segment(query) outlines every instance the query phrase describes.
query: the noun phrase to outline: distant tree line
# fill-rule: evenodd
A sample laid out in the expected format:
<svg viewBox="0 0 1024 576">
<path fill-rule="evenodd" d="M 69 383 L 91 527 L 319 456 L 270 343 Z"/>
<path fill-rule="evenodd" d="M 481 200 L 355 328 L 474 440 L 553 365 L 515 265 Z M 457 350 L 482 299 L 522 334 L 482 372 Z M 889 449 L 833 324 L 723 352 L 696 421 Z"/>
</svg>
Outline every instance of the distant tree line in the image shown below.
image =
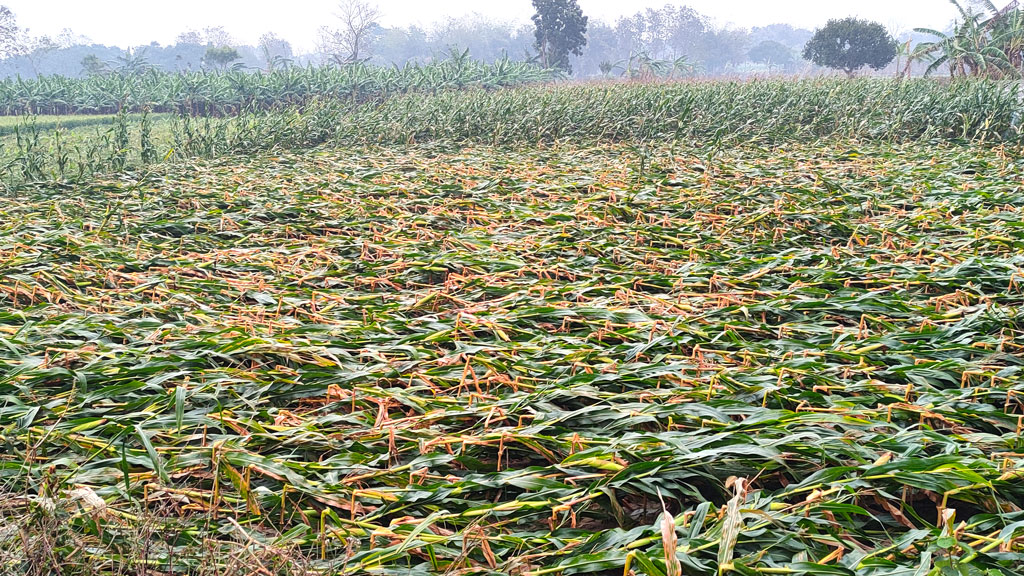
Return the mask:
<svg viewBox="0 0 1024 576">
<path fill-rule="evenodd" d="M 372 0 L 341 0 L 332 22 L 320 28 L 315 51 L 298 54 L 288 41 L 272 33 L 263 35 L 255 47 L 235 40 L 224 26 L 185 31 L 170 45 L 153 44 L 125 49 L 97 44 L 66 30 L 55 37 L 37 36 L 19 26 L 14 12 L 0 5 L 0 78 L 52 75 L 79 77 L 155 69 L 170 72 L 229 69 L 272 70 L 295 65 L 368 63 L 387 66 L 429 62 L 457 55 L 489 63 L 507 58 L 561 69 L 578 77 L 621 77 L 632 78 L 797 73 L 833 68 L 851 75 L 864 68 L 894 71 L 897 75 L 949 69 L 952 75 L 1014 76 L 1024 67 L 1024 15 L 1015 2 L 1001 10 L 987 2 L 985 11 L 975 11 L 958 4 L 962 18 L 947 32 L 918 29 L 915 33 L 895 34 L 876 23 L 850 19 L 832 21 L 817 32 L 781 23 L 747 29 L 718 26 L 707 16 L 687 6 L 667 4 L 662 8 L 642 10 L 611 23 L 587 18 L 575 0 L 531 0 L 535 10 L 532 25 L 497 22 L 479 15 L 443 20 L 430 27 L 390 27 L 380 24 L 380 12 Z"/>
<path fill-rule="evenodd" d="M 97 44 L 68 30 L 56 38 L 32 35 L 18 27 L 14 13 L 0 6 L 0 77 L 51 75 L 79 77 L 109 73 L 127 67 L 149 67 L 165 71 L 193 71 L 234 67 L 269 70 L 284 66 L 328 63 L 367 62 L 384 65 L 426 62 L 469 50 L 470 57 L 490 63 L 505 57 L 565 68 L 582 77 L 636 74 L 640 62 L 687 60 L 690 70 L 709 74 L 724 73 L 744 65 L 793 72 L 800 66 L 799 52 L 812 32 L 781 24 L 747 30 L 714 27 L 709 18 L 690 8 L 667 5 L 660 10 L 649 9 L 610 23 L 585 18 L 574 0 L 533 0 L 538 13 L 533 25 L 498 22 L 479 15 L 445 19 L 428 28 L 381 26 L 377 6 L 366 0 L 342 0 L 333 23 L 320 29 L 316 51 L 298 55 L 288 41 L 268 32 L 255 47 L 238 41 L 222 26 L 182 32 L 171 45 L 152 44 L 125 49 Z M 568 32 L 576 35 L 563 47 L 561 36 L 548 35 L 543 25 L 563 21 L 569 14 L 573 23 Z"/>
</svg>

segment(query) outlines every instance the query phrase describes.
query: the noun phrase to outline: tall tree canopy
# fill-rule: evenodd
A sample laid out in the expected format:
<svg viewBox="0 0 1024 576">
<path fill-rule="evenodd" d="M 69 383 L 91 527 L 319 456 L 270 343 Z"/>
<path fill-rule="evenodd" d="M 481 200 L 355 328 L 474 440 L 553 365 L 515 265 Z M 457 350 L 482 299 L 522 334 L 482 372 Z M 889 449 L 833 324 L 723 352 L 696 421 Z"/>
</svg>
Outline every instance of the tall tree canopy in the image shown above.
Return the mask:
<svg viewBox="0 0 1024 576">
<path fill-rule="evenodd" d="M 535 46 L 539 52 L 541 64 L 546 67 L 563 69 L 571 74 L 570 54 L 579 56 L 587 42 L 587 30 L 588 18 L 584 16 L 576 0 L 532 0 L 536 11 L 532 19 L 535 25 Z"/>
<path fill-rule="evenodd" d="M 867 67 L 877 70 L 883 68 L 893 61 L 897 52 L 897 43 L 882 24 L 851 17 L 839 20 L 830 20 L 824 28 L 818 30 L 804 48 L 803 57 L 821 66 L 844 71 L 851 78 L 857 70 Z"/>
<path fill-rule="evenodd" d="M 759 43 L 750 49 L 748 53 L 748 58 L 753 62 L 765 64 L 783 69 L 787 69 L 793 64 L 794 56 L 792 51 L 786 46 L 779 42 L 771 40 L 766 40 Z"/>
<path fill-rule="evenodd" d="M 206 65 L 221 69 L 227 68 L 231 63 L 237 60 L 241 57 L 237 49 L 230 46 L 214 46 L 210 45 L 207 49 L 205 54 L 203 60 Z"/>
</svg>

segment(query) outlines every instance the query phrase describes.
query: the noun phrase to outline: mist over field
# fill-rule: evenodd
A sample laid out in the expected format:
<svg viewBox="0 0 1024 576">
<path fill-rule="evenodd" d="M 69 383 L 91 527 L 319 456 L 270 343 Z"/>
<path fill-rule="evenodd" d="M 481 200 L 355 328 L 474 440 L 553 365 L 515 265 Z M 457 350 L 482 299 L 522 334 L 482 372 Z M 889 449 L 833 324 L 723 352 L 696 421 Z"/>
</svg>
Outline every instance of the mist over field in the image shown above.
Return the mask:
<svg viewBox="0 0 1024 576">
<path fill-rule="evenodd" d="M 338 31 L 349 26 L 344 11 L 329 1 L 306 2 L 293 11 L 271 6 L 248 7 L 239 2 L 219 2 L 212 6 L 189 2 L 151 6 L 107 1 L 85 5 L 73 2 L 15 2 L 8 6 L 16 19 L 7 23 L 22 28 L 17 48 L 9 47 L 0 66 L 0 75 L 28 77 L 56 74 L 77 77 L 94 73 L 95 62 L 107 64 L 142 54 L 153 67 L 168 71 L 198 70 L 226 65 L 265 70 L 277 57 L 301 65 L 326 63 L 339 57 Z M 640 55 L 671 62 L 683 58 L 703 75 L 746 75 L 776 72 L 811 74 L 822 71 L 801 58 L 801 50 L 815 29 L 831 19 L 854 15 L 881 21 L 900 42 L 923 40 L 914 27 L 948 29 L 958 12 L 946 0 L 917 0 L 899 3 L 866 1 L 848 9 L 840 4 L 797 0 L 770 3 L 757 2 L 631 3 L 627 8 L 620 3 L 595 0 L 581 4 L 589 18 L 586 47 L 571 59 L 575 76 L 587 78 L 619 73 Z M 454 50 L 467 51 L 474 58 L 489 62 L 504 57 L 531 60 L 535 55 L 530 2 L 514 2 L 485 7 L 457 1 L 426 3 L 389 0 L 371 4 L 364 44 L 357 58 L 378 65 L 400 65 L 443 58 Z M 222 64 L 207 48 L 234 47 L 235 57 Z"/>
</svg>

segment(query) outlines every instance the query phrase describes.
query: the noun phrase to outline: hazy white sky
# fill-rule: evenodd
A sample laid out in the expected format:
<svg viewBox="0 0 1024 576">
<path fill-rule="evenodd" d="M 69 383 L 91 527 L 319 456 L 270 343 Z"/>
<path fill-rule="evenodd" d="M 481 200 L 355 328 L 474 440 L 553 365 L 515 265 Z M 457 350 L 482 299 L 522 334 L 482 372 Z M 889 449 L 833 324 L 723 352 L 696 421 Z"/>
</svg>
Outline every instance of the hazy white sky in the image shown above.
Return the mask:
<svg viewBox="0 0 1024 576">
<path fill-rule="evenodd" d="M 263 32 L 272 31 L 290 40 L 298 49 L 312 49 L 316 28 L 330 23 L 338 0 L 172 0 L 168 1 L 136 0 L 0 0 L 15 12 L 21 24 L 38 34 L 55 34 L 66 27 L 99 43 L 128 46 L 154 42 L 169 43 L 183 30 L 223 25 L 240 41 L 253 44 Z M 631 14 L 648 7 L 685 4 L 713 17 L 718 24 L 745 27 L 783 22 L 809 28 L 820 26 L 830 18 L 857 15 L 879 21 L 891 28 L 943 27 L 953 19 L 955 11 L 947 0 L 577 0 L 586 15 L 611 22 L 623 14 Z M 385 25 L 429 24 L 447 17 L 478 13 L 501 20 L 528 23 L 533 10 L 530 0 L 378 0 Z"/>
</svg>

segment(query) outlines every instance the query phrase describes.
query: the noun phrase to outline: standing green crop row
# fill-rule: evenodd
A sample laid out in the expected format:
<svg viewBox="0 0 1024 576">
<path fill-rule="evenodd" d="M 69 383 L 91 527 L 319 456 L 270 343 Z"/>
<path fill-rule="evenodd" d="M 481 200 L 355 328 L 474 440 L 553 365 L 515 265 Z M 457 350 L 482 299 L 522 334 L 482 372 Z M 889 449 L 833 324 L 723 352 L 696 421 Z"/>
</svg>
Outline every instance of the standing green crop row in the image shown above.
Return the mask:
<svg viewBox="0 0 1024 576">
<path fill-rule="evenodd" d="M 254 104 L 227 118 L 196 117 L 187 112 L 151 127 L 135 126 L 138 118 L 118 114 L 107 131 L 95 128 L 52 133 L 28 119 L 0 153 L 0 178 L 9 185 L 40 180 L 68 181 L 115 168 L 133 168 L 165 157 L 190 158 L 267 150 L 306 149 L 323 144 L 403 144 L 434 141 L 519 145 L 564 141 L 585 142 L 622 141 L 636 144 L 632 152 L 643 164 L 646 145 L 657 142 L 702 142 L 713 152 L 737 143 L 771 144 L 832 137 L 900 142 L 926 140 L 1021 145 L 1021 107 L 1016 84 L 972 80 L 948 85 L 932 81 L 857 81 L 818 80 L 799 82 L 562 85 L 491 90 L 475 89 L 434 93 L 412 93 L 354 105 L 331 97 L 269 111 Z M 56 161 L 57 141 L 72 152 L 64 163 Z M 281 71 L 280 75 L 299 75 L 334 71 Z M 125 121 L 139 134 L 126 140 Z"/>
<path fill-rule="evenodd" d="M 153 70 L 140 74 L 113 74 L 83 79 L 60 77 L 43 77 L 35 80 L 11 79 L 0 81 L 0 115 L 36 114 L 91 114 L 114 113 L 124 106 L 135 112 L 147 108 L 156 112 L 173 112 L 197 115 L 225 115 L 244 109 L 302 105 L 314 99 L 335 99 L 360 102 L 413 92 L 436 92 L 467 87 L 496 88 L 555 79 L 559 75 L 529 63 L 502 60 L 488 64 L 466 58 L 454 58 L 429 64 L 410 64 L 388 68 L 357 64 L 340 67 L 288 67 L 269 72 L 211 71 L 172 73 Z"/>
<path fill-rule="evenodd" d="M 386 100 L 383 104 L 359 107 L 341 130 L 345 138 L 379 142 L 466 140 L 488 143 L 527 143 L 575 140 L 666 141 L 689 139 L 722 143 L 765 142 L 834 137 L 896 141 L 933 139 L 1017 143 L 1021 138 L 1020 118 L 1024 109 L 1016 82 L 963 81 L 950 84 L 927 80 L 900 81 L 884 80 L 847 81 L 829 79 L 804 81 L 702 82 L 689 83 L 568 85 L 555 88 L 529 86 L 493 92 L 470 91 L 433 96 L 411 95 Z"/>
</svg>

